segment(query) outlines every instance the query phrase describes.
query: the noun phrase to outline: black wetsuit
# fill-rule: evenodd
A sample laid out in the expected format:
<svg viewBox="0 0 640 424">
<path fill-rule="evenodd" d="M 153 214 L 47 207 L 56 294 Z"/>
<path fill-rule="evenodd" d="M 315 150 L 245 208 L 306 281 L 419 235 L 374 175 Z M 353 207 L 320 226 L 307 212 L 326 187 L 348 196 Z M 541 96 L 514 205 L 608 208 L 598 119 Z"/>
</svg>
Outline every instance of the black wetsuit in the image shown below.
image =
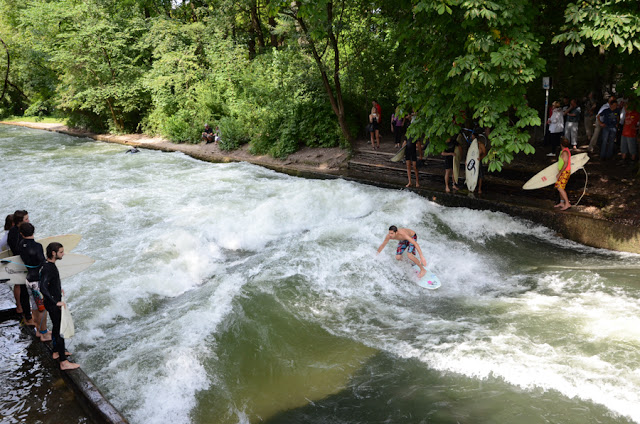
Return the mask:
<svg viewBox="0 0 640 424">
<path fill-rule="evenodd" d="M 60 362 L 67 360 L 65 353 L 65 339 L 61 337 L 60 332 L 61 310 L 57 303 L 61 301 L 62 295 L 61 283 L 58 269 L 55 263 L 47 261 L 41 266 L 39 287 L 44 299 L 44 304 L 46 309 L 49 313 L 53 325 L 52 336 L 55 341 L 55 347 L 59 355 Z"/>
<path fill-rule="evenodd" d="M 20 256 L 23 262 L 27 267 L 27 281 L 32 282 L 39 281 L 39 274 L 40 268 L 45 261 L 42 245 L 33 239 L 22 239 L 19 245 Z"/>
<path fill-rule="evenodd" d="M 20 246 L 22 239 L 19 230 L 19 226 L 13 226 L 8 233 L 7 239 L 7 243 L 13 255 L 19 255 L 20 251 Z M 20 287 L 20 296 L 19 300 L 24 316 L 27 321 L 32 319 L 31 309 L 29 300 L 28 291 L 25 287 Z"/>
<path fill-rule="evenodd" d="M 9 229 L 7 236 L 7 243 L 13 255 L 19 255 L 19 249 L 18 245 L 22 238 L 20 234 L 18 226 L 14 226 Z"/>
<path fill-rule="evenodd" d="M 20 252 L 20 256 L 27 269 L 27 274 L 26 279 L 30 282 L 37 282 L 39 279 L 39 274 L 40 268 L 45 261 L 42 245 L 33 239 L 22 239 L 18 245 L 18 249 Z M 21 286 L 20 300 L 23 311 L 30 309 L 28 293 L 29 288 L 26 286 Z"/>
</svg>

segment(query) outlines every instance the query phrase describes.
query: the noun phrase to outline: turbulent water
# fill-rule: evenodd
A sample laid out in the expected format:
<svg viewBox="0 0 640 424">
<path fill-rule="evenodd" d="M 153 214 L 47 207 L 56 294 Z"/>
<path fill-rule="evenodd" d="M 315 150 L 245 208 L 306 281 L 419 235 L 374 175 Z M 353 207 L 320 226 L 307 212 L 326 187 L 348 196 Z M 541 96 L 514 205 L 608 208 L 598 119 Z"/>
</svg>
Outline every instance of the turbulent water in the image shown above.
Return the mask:
<svg viewBox="0 0 640 424">
<path fill-rule="evenodd" d="M 79 232 L 84 238 L 75 251 L 97 259 L 89 270 L 63 281 L 76 325 L 76 337 L 70 342 L 77 361 L 132 423 L 329 423 L 406 422 L 453 423 L 640 423 L 640 256 L 589 248 L 558 238 L 549 229 L 502 214 L 439 206 L 410 192 L 374 188 L 340 180 L 317 181 L 294 178 L 247 164 L 208 164 L 179 154 L 148 151 L 124 155 L 125 147 L 20 128 L 0 127 L 2 210 L 27 209 L 40 237 Z M 390 224 L 414 229 L 431 268 L 440 276 L 444 286 L 433 292 L 416 286 L 409 263 L 394 260 L 395 241 L 378 256 L 376 252 Z"/>
</svg>

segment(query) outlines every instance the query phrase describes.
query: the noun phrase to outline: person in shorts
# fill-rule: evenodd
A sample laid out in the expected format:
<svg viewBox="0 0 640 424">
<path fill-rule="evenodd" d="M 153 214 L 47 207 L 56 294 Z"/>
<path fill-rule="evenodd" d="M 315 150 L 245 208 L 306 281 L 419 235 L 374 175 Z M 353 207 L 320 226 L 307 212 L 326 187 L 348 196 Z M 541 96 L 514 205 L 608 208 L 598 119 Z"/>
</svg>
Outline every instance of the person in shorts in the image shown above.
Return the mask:
<svg viewBox="0 0 640 424">
<path fill-rule="evenodd" d="M 453 136 L 455 137 L 450 137 L 447 141 L 447 145 L 442 155 L 445 159 L 445 190 L 448 194 L 451 191 L 449 187 L 449 178 L 453 179 L 453 166 L 455 153 L 455 149 L 457 144 L 456 140 L 458 136 Z M 453 181 L 452 186 L 454 190 L 458 190 L 457 181 Z"/>
<path fill-rule="evenodd" d="M 622 159 L 626 160 L 627 155 L 631 155 L 631 160 L 634 161 L 637 159 L 637 133 L 640 120 L 640 114 L 637 110 L 633 109 L 632 110 L 629 104 L 625 117 L 621 140 L 621 149 Z"/>
<path fill-rule="evenodd" d="M 408 184 L 404 187 L 411 187 L 411 169 L 413 169 L 415 176 L 415 186 L 419 188 L 419 177 L 417 167 L 417 146 L 416 139 L 412 137 L 408 137 L 402 145 L 407 147 L 405 147 L 405 158 L 407 170 L 408 180 Z"/>
<path fill-rule="evenodd" d="M 417 278 L 422 278 L 426 273 L 426 269 L 424 268 L 427 264 L 426 260 L 423 255 L 420 247 L 417 241 L 417 235 L 415 231 L 407 228 L 398 228 L 392 224 L 383 242 L 378 249 L 378 254 L 382 251 L 389 241 L 393 239 L 399 241 L 396 251 L 396 259 L 401 260 L 404 252 L 407 251 L 407 257 L 419 267 L 420 271 Z M 419 253 L 420 261 L 416 256 L 415 251 Z"/>
<path fill-rule="evenodd" d="M 570 142 L 566 137 L 562 137 L 561 142 L 561 146 L 562 150 L 558 160 L 558 174 L 557 172 L 555 187 L 559 192 L 561 199 L 559 203 L 554 206 L 556 208 L 560 208 L 560 210 L 565 210 L 571 207 L 567 194 L 565 189 L 571 174 L 571 154 L 569 148 Z"/>
</svg>

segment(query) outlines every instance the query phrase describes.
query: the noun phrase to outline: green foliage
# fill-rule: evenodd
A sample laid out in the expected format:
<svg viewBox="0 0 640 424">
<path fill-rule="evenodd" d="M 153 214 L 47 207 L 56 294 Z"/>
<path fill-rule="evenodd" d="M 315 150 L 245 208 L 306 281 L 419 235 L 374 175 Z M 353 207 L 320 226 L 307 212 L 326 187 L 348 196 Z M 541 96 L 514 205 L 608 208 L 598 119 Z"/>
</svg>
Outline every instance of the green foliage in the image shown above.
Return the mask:
<svg viewBox="0 0 640 424">
<path fill-rule="evenodd" d="M 596 89 L 640 90 L 638 63 L 640 13 L 635 0 L 576 1 L 493 0 L 310 0 L 290 1 L 220 0 L 180 2 L 169 0 L 0 0 L 0 35 L 11 58 L 7 93 L 0 101 L 0 114 L 68 115 L 70 124 L 98 131 L 143 131 L 179 142 L 198 143 L 204 123 L 221 127 L 223 149 L 234 149 L 248 143 L 252 153 L 284 157 L 304 146 L 347 146 L 351 135 L 362 131 L 373 99 L 382 104 L 385 124 L 398 104 L 406 113 L 415 108 L 418 117 L 408 134 L 430 138 L 430 152 L 440 153 L 446 139 L 474 121 L 493 130 L 487 161 L 491 170 L 499 170 L 517 155 L 534 152 L 529 140 L 529 128 L 540 125 L 540 112 L 531 107 L 523 95 L 528 94 L 532 105 L 542 105 L 538 78 L 546 71 L 567 92 Z M 1 57 L 0 76 L 6 71 L 6 60 Z"/>
<path fill-rule="evenodd" d="M 248 127 L 245 122 L 237 118 L 229 116 L 225 116 L 217 122 L 220 132 L 220 138 L 219 145 L 222 150 L 232 150 L 236 149 L 242 145 L 248 143 L 251 137 L 248 131 Z"/>
<path fill-rule="evenodd" d="M 399 36 L 399 41 L 405 48 L 406 60 L 402 68 L 401 98 L 404 110 L 415 109 L 419 119 L 409 128 L 409 135 L 424 136 L 431 140 L 429 150 L 438 154 L 444 149 L 446 140 L 460 130 L 460 126 L 475 121 L 481 126 L 492 128 L 492 142 L 488 157 L 490 170 L 496 170 L 512 160 L 515 153 L 530 153 L 534 150 L 529 144 L 527 126 L 541 124 L 536 112 L 528 106 L 524 97 L 526 86 L 534 81 L 541 73 L 545 63 L 538 57 L 541 43 L 531 30 L 532 24 L 530 10 L 534 7 L 529 0 L 505 0 L 488 2 L 479 0 L 462 0 L 432 1 L 412 1 L 414 14 L 405 14 L 400 21 L 408 30 Z"/>
</svg>

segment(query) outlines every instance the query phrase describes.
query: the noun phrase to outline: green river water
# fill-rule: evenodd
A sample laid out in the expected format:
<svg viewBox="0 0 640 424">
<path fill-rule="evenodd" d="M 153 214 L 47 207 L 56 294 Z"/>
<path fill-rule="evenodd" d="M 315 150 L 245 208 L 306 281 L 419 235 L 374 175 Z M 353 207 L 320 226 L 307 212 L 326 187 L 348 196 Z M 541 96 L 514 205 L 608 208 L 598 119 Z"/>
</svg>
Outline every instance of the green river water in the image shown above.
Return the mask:
<svg viewBox="0 0 640 424">
<path fill-rule="evenodd" d="M 209 164 L 180 154 L 149 151 L 125 155 L 126 147 L 16 127 L 0 126 L 2 210 L 27 209 L 39 237 L 76 232 L 84 236 L 75 251 L 97 259 L 93 267 L 63 282 L 76 325 L 76 335 L 69 343 L 75 359 L 131 423 L 580 423 L 640 423 L 640 256 L 590 248 L 556 237 L 551 230 L 504 214 L 439 206 L 410 192 L 381 189 L 341 180 L 318 181 L 295 178 L 245 163 Z M 395 241 L 379 255 L 375 253 L 391 224 L 414 229 L 431 268 L 440 276 L 444 286 L 432 292 L 417 286 L 408 262 L 394 260 Z M 23 368 L 3 367 L 0 411 L 17 408 L 10 395 L 20 389 L 12 374 Z M 20 421 L 4 415 L 6 422 L 47 422 L 33 414 Z M 50 411 L 60 420 L 85 422 L 62 411 Z M 23 378 L 39 379 L 37 372 Z"/>
</svg>

